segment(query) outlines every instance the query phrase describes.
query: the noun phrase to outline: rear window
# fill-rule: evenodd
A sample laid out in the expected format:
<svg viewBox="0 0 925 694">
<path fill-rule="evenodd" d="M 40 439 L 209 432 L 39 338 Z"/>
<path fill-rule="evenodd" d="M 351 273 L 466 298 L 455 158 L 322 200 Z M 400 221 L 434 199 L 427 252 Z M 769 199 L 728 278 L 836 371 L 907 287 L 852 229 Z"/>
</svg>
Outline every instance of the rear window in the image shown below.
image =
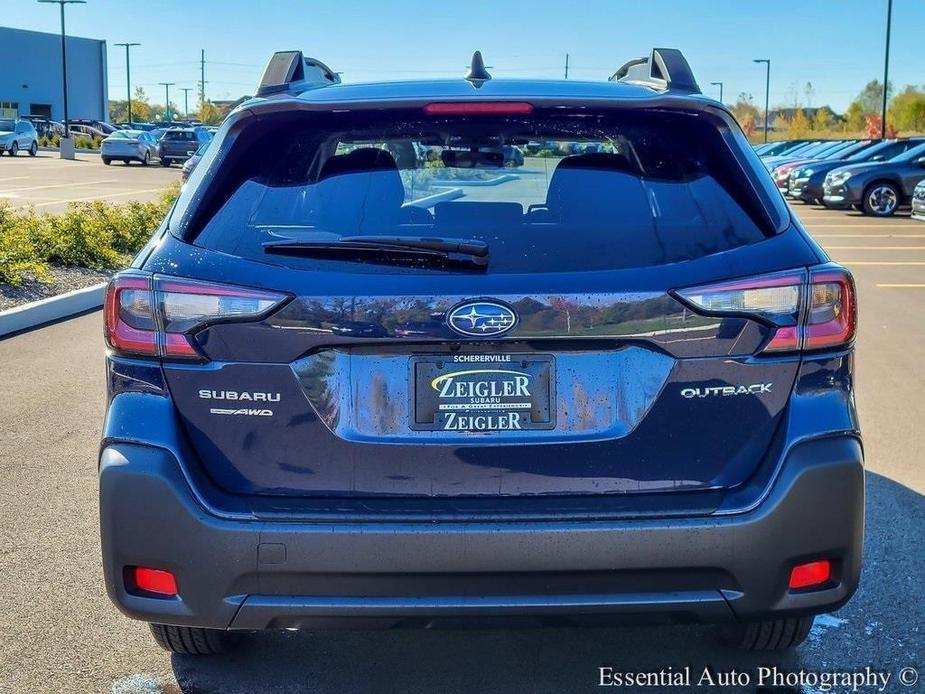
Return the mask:
<svg viewBox="0 0 925 694">
<path fill-rule="evenodd" d="M 167 131 L 164 135 L 164 140 L 188 141 L 192 141 L 196 140 L 195 132 L 189 131 Z"/>
<path fill-rule="evenodd" d="M 704 116 L 677 112 L 535 112 L 531 115 L 504 118 L 483 116 L 422 118 L 420 111 L 384 119 L 381 113 L 325 114 L 295 113 L 267 117 L 243 130 L 211 181 L 185 236 L 200 246 L 261 261 L 297 267 L 324 266 L 345 261 L 269 255 L 262 245 L 279 240 L 309 241 L 355 235 L 450 237 L 483 240 L 490 246 L 490 272 L 579 271 L 651 266 L 686 261 L 760 241 L 772 233 L 743 171 L 716 124 Z"/>
</svg>

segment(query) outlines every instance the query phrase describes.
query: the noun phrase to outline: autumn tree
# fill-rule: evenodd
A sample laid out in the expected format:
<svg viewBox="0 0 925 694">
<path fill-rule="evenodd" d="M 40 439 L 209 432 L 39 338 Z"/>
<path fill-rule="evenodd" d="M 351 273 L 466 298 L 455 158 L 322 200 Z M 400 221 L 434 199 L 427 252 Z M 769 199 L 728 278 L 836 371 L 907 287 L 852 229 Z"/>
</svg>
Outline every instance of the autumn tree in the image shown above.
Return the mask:
<svg viewBox="0 0 925 694">
<path fill-rule="evenodd" d="M 822 106 L 816 110 L 813 119 L 812 129 L 818 131 L 823 131 L 831 127 L 835 117 L 833 111 L 827 106 Z"/>
<path fill-rule="evenodd" d="M 910 85 L 892 99 L 888 111 L 888 125 L 893 125 L 898 131 L 920 133 L 925 131 L 925 93 Z"/>
</svg>

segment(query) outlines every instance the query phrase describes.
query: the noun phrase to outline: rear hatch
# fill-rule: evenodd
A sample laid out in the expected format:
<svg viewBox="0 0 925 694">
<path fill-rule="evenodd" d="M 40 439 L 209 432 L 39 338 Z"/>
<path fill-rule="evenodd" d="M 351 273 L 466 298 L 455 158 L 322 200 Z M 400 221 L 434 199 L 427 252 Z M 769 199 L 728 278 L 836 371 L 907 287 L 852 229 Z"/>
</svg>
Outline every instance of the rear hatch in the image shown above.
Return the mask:
<svg viewBox="0 0 925 694">
<path fill-rule="evenodd" d="M 167 236 L 144 265 L 168 315 L 166 326 L 184 346 L 163 361 L 167 384 L 193 448 L 210 478 L 227 492 L 246 495 L 338 499 L 558 498 L 608 494 L 722 491 L 745 483 L 763 461 L 783 417 L 799 363 L 791 340 L 800 300 L 802 269 L 818 260 L 789 222 L 743 140 L 715 113 L 528 108 L 521 104 L 502 114 L 404 109 L 381 112 L 282 114 L 247 120 L 207 154 L 189 184 L 207 191 L 182 198 Z M 496 156 L 503 146 L 524 151 L 524 165 Z"/>
</svg>

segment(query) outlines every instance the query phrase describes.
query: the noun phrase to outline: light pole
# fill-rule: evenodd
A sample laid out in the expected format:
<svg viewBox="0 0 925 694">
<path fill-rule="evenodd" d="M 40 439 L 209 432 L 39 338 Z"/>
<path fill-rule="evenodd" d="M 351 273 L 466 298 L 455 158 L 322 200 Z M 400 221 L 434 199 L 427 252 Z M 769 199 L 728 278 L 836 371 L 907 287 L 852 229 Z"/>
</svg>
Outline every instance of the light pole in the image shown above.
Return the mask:
<svg viewBox="0 0 925 694">
<path fill-rule="evenodd" d="M 65 4 L 85 4 L 86 0 L 37 0 L 41 3 L 52 4 L 52 3 L 59 4 L 60 10 L 62 63 L 63 97 L 64 133 L 64 138 L 69 143 L 60 148 L 60 154 L 61 158 L 74 159 L 73 149 L 70 145 L 70 134 L 68 122 L 69 117 L 68 108 L 67 70 L 66 51 Z"/>
<path fill-rule="evenodd" d="M 723 100 L 723 89 L 724 83 L 721 81 L 717 81 L 715 82 L 710 82 L 711 86 L 718 86 L 719 88 L 719 100 L 722 104 Z"/>
<path fill-rule="evenodd" d="M 192 88 L 180 88 L 184 93 L 184 108 L 185 120 L 189 121 L 188 100 L 188 95 Z"/>
<path fill-rule="evenodd" d="M 140 43 L 115 43 L 116 46 L 125 46 L 127 82 L 127 99 L 128 121 L 130 127 L 133 123 L 131 92 L 130 63 L 130 48 L 133 47 L 140 46 Z"/>
<path fill-rule="evenodd" d="M 890 38 L 891 28 L 892 0 L 887 0 L 887 17 L 886 36 L 884 66 L 884 73 L 881 122 L 881 139 L 886 139 L 887 112 L 888 94 L 887 95 L 889 64 Z"/>
<path fill-rule="evenodd" d="M 769 114 L 769 93 L 770 71 L 770 66 L 771 62 L 770 59 L 753 59 L 753 63 L 762 63 L 766 64 L 766 79 L 765 102 L 764 129 L 764 142 L 766 143 L 768 140 Z"/>
<path fill-rule="evenodd" d="M 158 84 L 165 87 L 166 94 L 165 113 L 165 120 L 169 121 L 171 112 L 170 110 L 169 93 L 169 87 L 174 85 L 177 83 L 161 82 Z"/>
</svg>

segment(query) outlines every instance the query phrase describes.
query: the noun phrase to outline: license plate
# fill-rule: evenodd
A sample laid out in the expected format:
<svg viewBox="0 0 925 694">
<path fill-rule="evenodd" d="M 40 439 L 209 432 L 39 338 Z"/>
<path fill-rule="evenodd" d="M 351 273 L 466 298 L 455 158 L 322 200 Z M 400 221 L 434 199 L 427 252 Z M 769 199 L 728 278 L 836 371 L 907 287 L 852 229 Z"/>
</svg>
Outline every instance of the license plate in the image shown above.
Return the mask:
<svg viewBox="0 0 925 694">
<path fill-rule="evenodd" d="M 411 377 L 413 381 L 413 413 L 410 428 L 416 430 L 482 432 L 548 429 L 555 427 L 554 358 L 548 355 L 481 354 L 449 355 L 413 357 L 411 361 Z"/>
</svg>

